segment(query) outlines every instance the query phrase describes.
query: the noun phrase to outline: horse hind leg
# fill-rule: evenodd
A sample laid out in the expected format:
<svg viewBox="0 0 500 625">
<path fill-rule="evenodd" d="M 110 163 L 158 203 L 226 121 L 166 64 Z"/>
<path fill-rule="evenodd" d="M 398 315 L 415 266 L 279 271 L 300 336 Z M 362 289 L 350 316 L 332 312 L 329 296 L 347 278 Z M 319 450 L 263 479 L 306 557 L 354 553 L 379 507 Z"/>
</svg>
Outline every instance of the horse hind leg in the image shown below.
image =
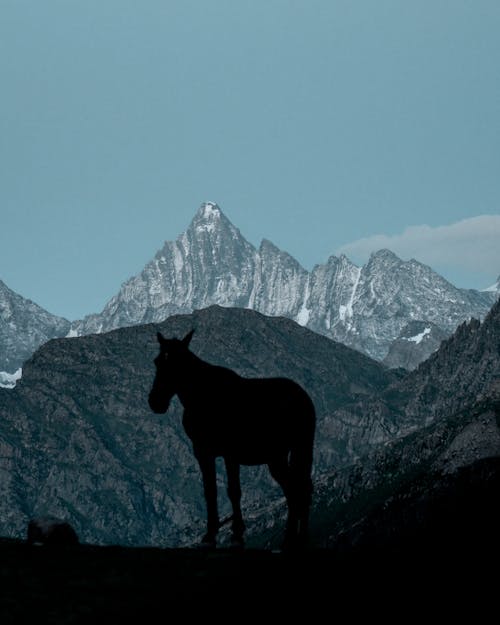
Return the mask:
<svg viewBox="0 0 500 625">
<path fill-rule="evenodd" d="M 293 548 L 296 545 L 299 528 L 299 510 L 297 504 L 297 500 L 295 496 L 295 490 L 292 483 L 290 470 L 286 456 L 275 460 L 268 464 L 271 475 L 281 487 L 286 498 L 288 510 L 288 514 L 284 540 L 282 547 L 284 550 Z"/>
<path fill-rule="evenodd" d="M 305 546 L 308 540 L 309 520 L 309 513 L 312 496 L 312 480 L 310 479 L 301 479 L 297 481 L 296 487 L 298 525 L 297 536 L 299 546 Z"/>
<path fill-rule="evenodd" d="M 292 486 L 294 503 L 297 513 L 297 546 L 305 546 L 308 538 L 309 512 L 312 500 L 313 486 L 311 477 L 312 461 L 312 444 L 302 446 L 297 449 L 292 449 L 290 457 L 290 477 Z"/>
<path fill-rule="evenodd" d="M 227 493 L 231 503 L 233 511 L 231 531 L 232 531 L 231 540 L 231 546 L 235 548 L 243 548 L 244 544 L 244 537 L 245 525 L 243 519 L 240 505 L 241 499 L 240 472 L 240 465 L 225 458 L 225 462 L 227 477 Z"/>
</svg>

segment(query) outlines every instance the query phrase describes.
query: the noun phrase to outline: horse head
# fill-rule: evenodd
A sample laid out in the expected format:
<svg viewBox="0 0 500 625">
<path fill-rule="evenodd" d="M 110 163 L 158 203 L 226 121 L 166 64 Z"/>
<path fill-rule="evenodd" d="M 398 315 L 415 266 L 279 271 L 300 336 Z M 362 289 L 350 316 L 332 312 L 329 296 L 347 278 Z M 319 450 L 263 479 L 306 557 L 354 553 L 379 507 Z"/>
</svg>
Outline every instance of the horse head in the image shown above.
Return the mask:
<svg viewBox="0 0 500 625">
<path fill-rule="evenodd" d="M 154 361 L 156 368 L 156 375 L 148 399 L 149 405 L 156 414 L 165 413 L 168 409 L 171 399 L 178 391 L 178 386 L 180 378 L 182 374 L 182 365 L 184 356 L 188 353 L 188 347 L 194 333 L 193 329 L 182 339 L 167 339 L 158 331 L 157 337 L 160 347 L 160 352 Z"/>
</svg>

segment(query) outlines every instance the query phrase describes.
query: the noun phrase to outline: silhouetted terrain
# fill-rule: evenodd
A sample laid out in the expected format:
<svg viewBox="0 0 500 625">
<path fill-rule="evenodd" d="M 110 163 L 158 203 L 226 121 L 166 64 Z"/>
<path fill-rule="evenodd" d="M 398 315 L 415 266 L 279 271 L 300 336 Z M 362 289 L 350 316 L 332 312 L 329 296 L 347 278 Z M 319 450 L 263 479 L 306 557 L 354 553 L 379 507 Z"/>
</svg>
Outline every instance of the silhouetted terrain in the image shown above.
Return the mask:
<svg viewBox="0 0 500 625">
<path fill-rule="evenodd" d="M 57 624 L 68 623 L 87 625 L 94 622 L 123 623 L 161 623 L 193 617 L 242 620 L 255 619 L 256 624 L 270 618 L 299 617 L 315 620 L 334 614 L 337 619 L 401 617 L 402 612 L 410 611 L 413 617 L 429 618 L 429 614 L 446 616 L 470 614 L 479 620 L 496 607 L 497 596 L 495 564 L 499 555 L 498 543 L 480 542 L 480 550 L 472 550 L 470 538 L 466 534 L 452 547 L 448 544 L 437 552 L 424 542 L 400 542 L 398 551 L 373 551 L 367 548 L 341 553 L 330 550 L 311 550 L 294 553 L 276 553 L 258 550 L 245 551 L 108 547 L 83 546 L 61 549 L 29 546 L 18 541 L 0 539 L 0 620 L 3 624 L 36 622 Z"/>
<path fill-rule="evenodd" d="M 110 619 L 151 619 L 154 612 L 167 606 L 222 614 L 225 606 L 236 604 L 240 610 L 261 612 L 268 605 L 280 614 L 324 608 L 352 616 L 362 607 L 383 615 L 403 599 L 413 614 L 421 608 L 428 614 L 434 600 L 447 615 L 454 608 L 473 608 L 476 619 L 496 594 L 496 577 L 490 573 L 500 554 L 500 336 L 500 303 L 496 304 L 482 325 L 474 321 L 460 327 L 429 360 L 408 375 L 386 372 L 379 364 L 286 320 L 267 318 L 250 311 L 214 308 L 167 320 L 164 324 L 119 330 L 106 335 L 53 341 L 42 348 L 28 364 L 26 376 L 15 390 L 0 392 L 1 514 L 4 535 L 25 536 L 27 518 L 46 511 L 70 519 L 85 542 L 95 536 L 102 542 L 181 541 L 199 539 L 202 530 L 195 517 L 202 504 L 199 476 L 189 446 L 182 436 L 178 407 L 161 419 L 149 413 L 145 403 L 154 372 L 149 364 L 157 351 L 155 331 L 182 337 L 195 324 L 194 352 L 246 374 L 286 375 L 298 380 L 312 393 L 320 416 L 314 503 L 311 518 L 311 550 L 290 554 L 250 549 L 244 552 L 84 546 L 62 549 L 31 547 L 20 541 L 0 540 L 0 606 L 3 624 L 48 616 L 45 621 L 85 623 L 98 614 Z M 284 506 L 259 474 L 254 476 L 257 497 L 243 506 L 253 546 L 272 548 L 282 540 Z"/>
<path fill-rule="evenodd" d="M 482 324 L 474 320 L 461 326 L 441 347 L 439 351 L 415 371 L 389 386 L 376 396 L 341 407 L 334 415 L 344 416 L 353 429 L 361 422 L 368 431 L 386 431 L 386 440 L 346 467 L 318 476 L 312 516 L 311 541 L 313 545 L 348 551 L 363 545 L 371 549 L 398 549 L 398 545 L 413 541 L 418 550 L 424 544 L 436 546 L 457 544 L 461 550 L 477 541 L 485 541 L 483 546 L 498 540 L 496 530 L 498 520 L 500 468 L 500 304 L 497 303 Z M 253 537 L 252 545 L 272 547 L 280 544 L 276 528 L 282 523 L 282 507 L 278 505 L 253 516 L 249 530 Z"/>
<path fill-rule="evenodd" d="M 107 334 L 55 340 L 45 344 L 25 366 L 23 379 L 14 390 L 0 390 L 0 454 L 3 477 L 0 487 L 0 535 L 22 536 L 27 522 L 32 516 L 53 515 L 69 520 L 83 540 L 102 543 L 176 545 L 198 540 L 203 532 L 204 507 L 200 474 L 182 427 L 180 405 L 174 401 L 166 415 L 154 415 L 147 401 L 155 373 L 153 360 L 158 352 L 157 329 L 167 336 L 183 336 L 195 326 L 191 350 L 211 363 L 225 365 L 248 377 L 283 376 L 297 381 L 309 392 L 315 403 L 319 424 L 328 420 L 328 427 L 335 423 L 334 411 L 358 398 L 379 391 L 397 378 L 380 364 L 355 351 L 308 330 L 287 319 L 266 317 L 250 310 L 213 307 L 195 313 L 173 317 L 161 324 L 120 329 Z M 326 462 L 348 463 L 356 443 L 348 431 L 333 438 L 327 428 L 317 434 L 316 471 Z M 244 510 L 252 507 L 260 500 L 272 501 L 282 493 L 263 469 L 244 470 Z"/>
<path fill-rule="evenodd" d="M 351 486 L 348 498 L 345 488 L 347 477 L 325 481 L 323 495 L 317 498 L 319 509 L 324 506 L 323 513 L 317 513 L 316 538 L 324 544 L 342 550 L 366 548 L 382 552 L 387 549 L 396 550 L 411 544 L 415 551 L 422 549 L 438 553 L 442 550 L 466 554 L 475 550 L 498 550 L 500 543 L 500 400 L 493 404 L 488 402 L 467 413 L 442 421 L 375 453 L 350 471 Z M 349 502 L 345 508 L 338 503 L 342 497 Z M 344 487 L 335 488 L 335 481 L 344 481 Z"/>
<path fill-rule="evenodd" d="M 156 330 L 168 336 L 184 336 L 193 326 L 197 329 L 192 345 L 193 351 L 210 362 L 226 365 L 247 376 L 286 376 L 299 382 L 313 397 L 318 417 L 315 459 L 316 481 L 332 471 L 338 476 L 331 484 L 333 499 L 361 472 L 361 485 L 373 482 L 370 472 L 372 452 L 383 455 L 376 483 L 388 484 L 387 469 L 396 463 L 398 475 L 405 476 L 414 461 L 405 457 L 399 462 L 394 455 L 399 439 L 412 441 L 411 436 L 422 437 L 422 449 L 433 448 L 432 427 L 474 412 L 477 403 L 494 400 L 499 376 L 500 307 L 497 302 L 482 325 L 475 321 L 463 325 L 432 357 L 413 372 L 402 377 L 360 354 L 285 319 L 265 317 L 253 311 L 214 307 L 188 315 L 174 317 L 161 324 L 121 329 L 107 334 L 52 341 L 42 347 L 26 365 L 25 376 L 16 389 L 0 391 L 0 447 L 3 478 L 0 484 L 1 534 L 22 537 L 30 517 L 49 514 L 69 520 L 83 540 L 102 543 L 176 545 L 195 542 L 201 537 L 204 509 L 200 476 L 190 445 L 182 430 L 179 404 L 173 405 L 165 416 L 153 415 L 146 401 L 154 376 L 153 358 L 157 355 Z M 243 516 L 247 517 L 263 506 L 278 504 L 281 493 L 262 470 L 244 472 Z M 348 499 L 353 494 L 347 489 L 341 498 Z"/>
</svg>

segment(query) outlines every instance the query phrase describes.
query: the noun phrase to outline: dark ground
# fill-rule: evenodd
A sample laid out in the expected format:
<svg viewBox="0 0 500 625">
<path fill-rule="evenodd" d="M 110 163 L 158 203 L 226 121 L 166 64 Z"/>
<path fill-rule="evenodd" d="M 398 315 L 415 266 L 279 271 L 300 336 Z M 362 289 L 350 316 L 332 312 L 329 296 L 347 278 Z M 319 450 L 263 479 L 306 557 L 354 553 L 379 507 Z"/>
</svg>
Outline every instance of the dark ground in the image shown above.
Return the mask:
<svg viewBox="0 0 500 625">
<path fill-rule="evenodd" d="M 0 625 L 21 624 L 64 624 L 181 623 L 197 622 L 188 617 L 201 616 L 202 622 L 225 622 L 286 623 L 290 621 L 350 623 L 361 620 L 411 622 L 497 622 L 500 593 L 500 458 L 484 459 L 437 479 L 431 474 L 410 482 L 352 525 L 350 531 L 338 534 L 331 549 L 312 548 L 299 551 L 168 549 L 141 547 L 78 545 L 70 546 L 30 545 L 20 540 L 0 539 Z"/>
<path fill-rule="evenodd" d="M 284 616 L 307 615 L 308 621 L 334 620 L 341 615 L 353 618 L 367 612 L 372 616 L 395 616 L 405 622 L 408 616 L 458 613 L 462 616 L 468 612 L 478 618 L 492 605 L 496 604 L 498 593 L 498 553 L 456 553 L 407 549 L 396 552 L 368 552 L 340 555 L 328 550 L 311 550 L 298 553 L 282 553 L 254 550 L 247 551 L 105 547 L 88 546 L 66 547 L 29 546 L 24 541 L 0 540 L 0 623 L 83 623 L 91 625 L 98 622 L 115 623 L 133 622 L 152 623 L 183 622 L 179 617 L 200 614 L 205 619 L 214 614 L 223 621 L 248 618 L 264 622 L 273 614 Z"/>
</svg>

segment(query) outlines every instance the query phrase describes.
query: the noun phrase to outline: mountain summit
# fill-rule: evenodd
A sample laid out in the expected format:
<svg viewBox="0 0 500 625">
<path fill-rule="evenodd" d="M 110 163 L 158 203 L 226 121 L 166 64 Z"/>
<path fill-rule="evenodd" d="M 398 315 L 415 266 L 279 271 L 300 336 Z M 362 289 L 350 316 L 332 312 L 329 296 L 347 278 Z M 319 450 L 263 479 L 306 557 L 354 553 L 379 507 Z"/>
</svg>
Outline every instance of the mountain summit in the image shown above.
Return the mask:
<svg viewBox="0 0 500 625">
<path fill-rule="evenodd" d="M 70 322 L 65 319 L 51 314 L 30 300 L 24 298 L 10 289 L 0 279 L 0 386 L 11 387 L 20 376 L 22 364 L 40 345 L 52 338 L 65 336 L 70 328 Z"/>
<path fill-rule="evenodd" d="M 346 256 L 332 257 L 309 272 L 287 253 L 264 238 L 258 249 L 249 243 L 214 202 L 205 202 L 199 208 L 187 230 L 174 241 L 167 242 L 140 274 L 129 279 L 99 314 L 91 315 L 73 325 L 73 330 L 80 334 L 97 333 L 121 327 L 161 321 L 173 314 L 186 313 L 215 304 L 254 309 L 268 315 L 288 317 L 303 325 L 355 348 L 377 359 L 384 359 L 392 343 L 408 324 L 416 320 L 433 323 L 449 336 L 462 321 L 474 317 L 484 317 L 495 298 L 495 294 L 456 288 L 428 267 L 415 260 L 403 261 L 388 249 L 375 252 L 363 267 L 355 266 Z M 429 355 L 424 350 L 418 358 Z"/>
</svg>

